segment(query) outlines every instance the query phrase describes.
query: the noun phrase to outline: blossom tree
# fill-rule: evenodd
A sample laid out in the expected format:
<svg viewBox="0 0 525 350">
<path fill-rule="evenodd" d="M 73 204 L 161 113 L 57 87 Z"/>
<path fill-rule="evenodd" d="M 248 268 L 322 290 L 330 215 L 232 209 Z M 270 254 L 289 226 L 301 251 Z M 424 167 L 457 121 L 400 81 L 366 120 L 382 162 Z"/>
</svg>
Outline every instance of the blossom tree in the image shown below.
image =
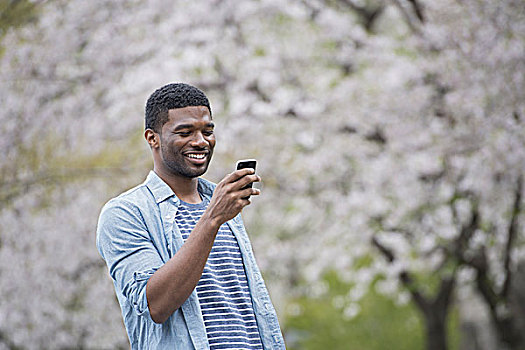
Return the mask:
<svg viewBox="0 0 525 350">
<path fill-rule="evenodd" d="M 523 134 L 523 23 L 517 3 L 465 2 L 459 4 L 435 5 L 417 2 L 395 3 L 397 12 L 407 24 L 405 33 L 393 33 L 404 37 L 401 43 L 373 32 L 389 28 L 387 22 L 371 24 L 372 14 L 389 11 L 378 2 L 362 7 L 343 0 L 332 13 L 331 21 L 324 21 L 320 4 L 309 3 L 318 21 L 348 40 L 348 31 L 340 22 L 349 17 L 344 8 L 357 11 L 371 33 L 351 57 L 355 60 L 339 65 L 344 74 L 353 66 L 366 66 L 358 71 L 365 79 L 351 74 L 338 82 L 322 100 L 329 105 L 323 114 L 330 116 L 334 125 L 316 123 L 311 131 L 313 145 L 307 155 L 317 163 L 298 160 L 315 168 L 316 175 L 306 179 L 304 193 L 315 193 L 297 204 L 296 208 L 312 207 L 323 212 L 326 221 L 308 213 L 300 214 L 291 232 L 297 232 L 304 243 L 297 248 L 297 240 L 290 240 L 290 246 L 283 247 L 283 253 L 294 247 L 304 255 L 304 260 L 286 266 L 306 266 L 310 276 L 318 276 L 323 263 L 342 271 L 350 271 L 359 254 L 372 254 L 361 242 L 371 242 L 386 259 L 388 263 L 375 259 L 372 265 L 346 277 L 361 287 L 353 289 L 348 296 L 351 305 L 362 293 L 363 280 L 372 281 L 372 276 L 385 275 L 385 280 L 377 286 L 384 291 L 406 290 L 425 316 L 427 331 L 427 349 L 446 349 L 445 322 L 456 286 L 464 288 L 472 278 L 489 306 L 503 346 L 517 349 L 523 347 L 522 329 L 518 328 L 508 299 L 512 273 L 523 256 L 523 231 L 517 226 L 522 212 Z M 331 57 L 336 57 L 343 44 L 339 43 Z M 309 169 L 301 168 L 301 174 L 313 173 Z M 326 250 L 320 253 L 318 243 Z"/>
<path fill-rule="evenodd" d="M 358 311 L 358 302 L 374 280 L 379 290 L 400 300 L 413 300 L 426 317 L 428 348 L 446 349 L 444 322 L 455 296 L 474 286 L 486 299 L 503 343 L 518 349 L 521 341 L 507 300 L 516 263 L 523 259 L 522 184 L 524 157 L 524 22 L 519 1 L 384 1 L 322 0 L 200 1 L 53 1 L 20 3 L 31 4 L 31 16 L 22 19 L 15 10 L 9 25 L 1 25 L 0 88 L 2 144 L 0 199 L 0 292 L 0 348 L 127 348 L 125 336 L 109 278 L 93 244 L 97 214 L 104 201 L 144 178 L 151 165 L 147 147 L 141 136 L 144 100 L 157 86 L 173 81 L 187 81 L 200 87 L 209 95 L 216 120 L 218 145 L 207 177 L 216 182 L 232 169 L 236 159 L 256 157 L 263 182 L 262 194 L 244 213 L 254 248 L 282 317 L 291 292 L 323 293 L 323 274 L 332 269 L 353 286 L 346 297 L 345 313 L 350 317 Z"/>
</svg>

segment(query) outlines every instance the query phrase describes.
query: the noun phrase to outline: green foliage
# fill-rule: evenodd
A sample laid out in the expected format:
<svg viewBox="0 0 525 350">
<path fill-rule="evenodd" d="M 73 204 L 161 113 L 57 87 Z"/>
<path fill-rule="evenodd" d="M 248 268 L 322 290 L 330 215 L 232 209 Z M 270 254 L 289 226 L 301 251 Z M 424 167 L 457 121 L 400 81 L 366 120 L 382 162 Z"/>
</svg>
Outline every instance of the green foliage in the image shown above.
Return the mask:
<svg viewBox="0 0 525 350">
<path fill-rule="evenodd" d="M 367 254 L 367 255 L 362 256 L 357 259 L 356 260 L 353 266 L 354 266 L 355 269 L 359 269 L 364 267 L 368 267 L 372 265 L 373 261 L 373 257 L 371 255 Z"/>
<path fill-rule="evenodd" d="M 256 47 L 254 51 L 254 56 L 257 57 L 263 57 L 267 55 L 266 51 L 264 47 Z"/>
<path fill-rule="evenodd" d="M 414 51 L 409 48 L 404 46 L 401 46 L 394 49 L 394 53 L 399 56 L 405 57 L 411 60 L 413 60 L 417 59 L 418 55 L 417 52 Z"/>
<path fill-rule="evenodd" d="M 372 290 L 359 302 L 360 312 L 355 318 L 344 317 L 344 308 L 337 307 L 333 301 L 336 296 L 344 294 L 349 290 L 350 286 L 342 282 L 334 274 L 330 274 L 325 278 L 328 285 L 328 292 L 320 298 L 304 297 L 296 299 L 293 304 L 296 311 L 293 315 L 289 315 L 283 324 L 288 348 L 309 350 L 322 349 L 397 350 L 424 349 L 424 321 L 417 309 L 410 303 L 406 305 L 398 305 L 389 298 L 379 294 Z M 458 313 L 453 311 L 449 320 L 448 327 L 450 349 L 457 349 L 459 342 Z"/>
<path fill-rule="evenodd" d="M 13 27 L 15 28 L 35 20 L 37 16 L 37 4 L 27 0 L 0 0 L 0 40 L 5 33 L 6 33 L 8 29 Z"/>
</svg>

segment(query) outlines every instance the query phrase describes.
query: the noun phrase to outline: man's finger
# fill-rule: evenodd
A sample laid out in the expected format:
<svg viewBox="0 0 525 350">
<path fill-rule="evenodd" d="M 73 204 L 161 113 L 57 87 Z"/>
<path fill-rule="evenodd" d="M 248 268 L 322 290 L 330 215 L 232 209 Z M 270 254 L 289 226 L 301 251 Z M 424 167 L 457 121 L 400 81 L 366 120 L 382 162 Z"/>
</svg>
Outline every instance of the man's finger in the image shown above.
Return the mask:
<svg viewBox="0 0 525 350">
<path fill-rule="evenodd" d="M 261 179 L 258 175 L 252 174 L 250 175 L 245 175 L 245 176 L 234 183 L 235 189 L 242 189 L 247 186 L 254 183 L 255 182 L 259 182 L 262 180 Z"/>
<path fill-rule="evenodd" d="M 261 193 L 259 189 L 251 188 L 247 188 L 240 191 L 239 192 L 241 198 L 244 199 L 249 199 L 249 197 L 253 195 L 254 196 L 260 195 L 260 193 Z"/>
<path fill-rule="evenodd" d="M 223 181 L 227 183 L 231 183 L 236 181 L 247 175 L 254 174 L 255 170 L 251 168 L 246 168 L 238 170 L 237 170 L 227 175 L 223 180 Z"/>
</svg>

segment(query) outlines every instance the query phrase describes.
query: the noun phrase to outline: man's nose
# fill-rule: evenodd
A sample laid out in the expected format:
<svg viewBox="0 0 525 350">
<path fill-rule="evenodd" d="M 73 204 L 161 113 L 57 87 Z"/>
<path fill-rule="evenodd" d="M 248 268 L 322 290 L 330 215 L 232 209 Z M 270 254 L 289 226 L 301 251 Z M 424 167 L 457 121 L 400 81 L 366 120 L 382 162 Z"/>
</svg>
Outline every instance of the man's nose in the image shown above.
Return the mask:
<svg viewBox="0 0 525 350">
<path fill-rule="evenodd" d="M 191 142 L 191 145 L 194 147 L 206 147 L 208 146 L 208 142 L 205 138 L 203 134 L 200 132 L 196 132 Z"/>
</svg>

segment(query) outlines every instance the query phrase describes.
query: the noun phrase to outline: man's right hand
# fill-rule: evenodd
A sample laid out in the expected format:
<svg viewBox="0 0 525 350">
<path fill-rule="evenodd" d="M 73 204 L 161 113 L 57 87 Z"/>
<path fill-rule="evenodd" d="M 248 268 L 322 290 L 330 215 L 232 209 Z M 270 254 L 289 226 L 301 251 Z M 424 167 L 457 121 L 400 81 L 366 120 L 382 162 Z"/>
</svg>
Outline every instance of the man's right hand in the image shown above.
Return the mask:
<svg viewBox="0 0 525 350">
<path fill-rule="evenodd" d="M 232 172 L 217 184 L 216 188 L 203 217 L 209 220 L 214 226 L 218 228 L 225 222 L 233 218 L 240 213 L 243 208 L 251 203 L 249 197 L 252 195 L 259 195 L 261 190 L 254 188 L 244 188 L 251 183 L 261 181 L 260 177 L 256 175 L 254 169 L 246 168 Z"/>
</svg>

